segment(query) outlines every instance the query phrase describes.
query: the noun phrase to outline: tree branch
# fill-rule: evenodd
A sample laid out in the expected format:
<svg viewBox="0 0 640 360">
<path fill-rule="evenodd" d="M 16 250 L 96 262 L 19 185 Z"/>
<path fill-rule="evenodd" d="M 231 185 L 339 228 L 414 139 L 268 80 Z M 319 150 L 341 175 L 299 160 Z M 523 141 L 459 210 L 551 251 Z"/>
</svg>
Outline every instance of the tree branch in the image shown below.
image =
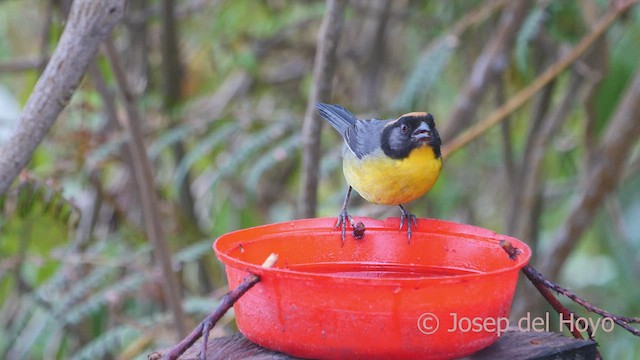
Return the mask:
<svg viewBox="0 0 640 360">
<path fill-rule="evenodd" d="M 125 10 L 125 0 L 105 0 L 101 1 L 85 0 L 77 0 L 73 3 L 67 24 L 56 48 L 45 70 L 39 79 L 21 114 L 10 138 L 0 147 L 0 194 L 5 193 L 17 175 L 27 164 L 36 148 L 46 135 L 61 111 L 66 106 L 85 73 L 87 67 L 94 57 L 99 45 L 109 34 L 122 18 Z"/>
<path fill-rule="evenodd" d="M 179 44 L 179 25 L 176 17 L 175 0 L 162 0 L 162 26 L 163 32 L 162 50 L 164 79 L 163 90 L 163 104 L 164 110 L 168 113 L 172 127 L 180 124 L 180 120 L 176 116 L 176 109 L 182 99 L 184 76 L 184 71 L 180 59 L 181 50 Z M 186 220 L 193 229 L 198 229 L 197 219 L 197 215 L 195 211 L 195 201 L 190 189 L 192 181 L 192 176 L 191 171 L 187 171 L 182 182 L 179 185 L 179 191 L 178 196 L 180 208 L 184 214 L 183 218 Z M 172 149 L 176 168 L 184 158 L 187 151 L 183 142 L 179 140 L 172 145 Z"/>
<path fill-rule="evenodd" d="M 47 58 L 27 58 L 25 59 L 14 59 L 5 61 L 0 63 L 0 73 L 14 73 L 25 72 L 39 69 L 47 64 L 48 60 Z"/>
<path fill-rule="evenodd" d="M 186 323 L 181 301 L 179 284 L 173 270 L 170 250 L 165 239 L 159 207 L 159 203 L 155 189 L 152 167 L 146 152 L 141 128 L 142 118 L 134 101 L 134 96 L 129 88 L 124 70 L 120 62 L 112 40 L 108 38 L 105 42 L 106 52 L 126 109 L 124 125 L 129 134 L 128 143 L 131 156 L 132 171 L 135 177 L 140 200 L 146 235 L 153 246 L 156 257 L 155 260 L 163 273 L 163 289 L 174 316 L 174 324 L 180 337 L 186 335 Z"/>
<path fill-rule="evenodd" d="M 330 98 L 332 81 L 335 67 L 336 50 L 341 33 L 344 17 L 344 11 L 346 0 L 327 0 L 326 12 L 318 36 L 318 45 L 315 58 L 313 74 L 313 83 L 305 114 L 302 135 L 303 148 L 301 193 L 299 205 L 299 212 L 302 217 L 314 217 L 316 212 L 318 179 L 318 171 L 320 160 L 320 135 L 322 124 L 316 113 L 315 103 L 326 101 Z"/>
<path fill-rule="evenodd" d="M 527 277 L 554 309 L 565 318 L 569 319 L 571 318 L 576 319 L 575 313 L 561 304 L 551 292 L 551 290 L 570 299 L 588 311 L 610 319 L 623 328 L 632 334 L 640 337 L 640 330 L 628 325 L 631 324 L 636 324 L 640 323 L 640 317 L 630 317 L 613 314 L 592 304 L 569 290 L 547 279 L 543 275 L 530 265 L 526 265 L 521 269 Z M 518 248 L 514 247 L 508 240 L 502 240 L 499 244 L 512 260 L 515 260 L 522 251 Z M 582 338 L 579 331 L 575 330 L 575 326 L 571 333 L 577 338 Z M 590 338 L 592 338 L 591 330 L 587 328 Z"/>
<path fill-rule="evenodd" d="M 260 276 L 252 274 L 246 278 L 234 289 L 223 296 L 217 308 L 209 315 L 187 336 L 181 341 L 166 352 L 163 356 L 157 353 L 150 354 L 148 358 L 161 358 L 164 360 L 176 360 L 199 339 L 203 336 L 202 349 L 200 356 L 202 360 L 206 360 L 206 349 L 209 332 L 228 310 L 249 290 L 260 281 Z M 263 263 L 261 267 L 269 268 L 273 267 L 278 259 L 277 254 L 271 253 Z"/>
</svg>

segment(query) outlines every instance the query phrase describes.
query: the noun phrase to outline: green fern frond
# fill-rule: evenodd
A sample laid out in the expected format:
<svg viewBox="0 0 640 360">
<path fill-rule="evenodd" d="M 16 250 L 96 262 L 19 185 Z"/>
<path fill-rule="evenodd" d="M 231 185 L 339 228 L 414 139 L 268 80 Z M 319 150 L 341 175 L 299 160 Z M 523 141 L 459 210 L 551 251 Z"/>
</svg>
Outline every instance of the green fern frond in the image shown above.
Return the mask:
<svg viewBox="0 0 640 360">
<path fill-rule="evenodd" d="M 269 144 L 274 142 L 286 134 L 289 127 L 288 124 L 280 123 L 276 123 L 251 136 L 232 157 L 227 157 L 227 161 L 215 171 L 211 177 L 204 183 L 204 188 L 214 188 L 217 183 L 223 178 L 228 175 L 236 172 L 243 165 L 249 163 L 249 158 L 256 153 L 261 150 Z"/>
<path fill-rule="evenodd" d="M 21 218 L 25 218 L 31 211 L 36 201 L 36 198 L 44 198 L 44 193 L 41 187 L 37 185 L 36 181 L 30 180 L 21 182 L 18 186 L 17 191 L 17 202 L 16 207 L 18 216 Z"/>
<path fill-rule="evenodd" d="M 3 333 L 0 337 L 0 357 L 9 350 L 20 336 L 20 335 L 28 325 L 30 320 L 36 311 L 40 306 L 34 302 L 32 298 L 27 297 L 27 298 L 17 303 L 15 307 L 10 308 L 11 312 L 12 312 L 3 327 Z M 3 307 L 3 311 L 8 309 Z"/>
<path fill-rule="evenodd" d="M 174 190 L 177 192 L 180 186 L 184 180 L 190 168 L 200 159 L 213 149 L 216 145 L 229 138 L 239 127 L 238 122 L 233 122 L 224 125 L 212 132 L 209 136 L 204 139 L 192 150 L 184 157 L 176 169 L 173 184 Z"/>
<path fill-rule="evenodd" d="M 127 324 L 123 325 L 107 330 L 77 351 L 70 359 L 75 360 L 94 359 L 105 358 L 108 354 L 113 354 L 127 344 L 143 334 L 144 329 L 165 325 L 173 320 L 171 314 L 167 312 L 152 314 L 154 315 L 135 320 L 140 328 L 135 328 Z M 186 314 L 198 316 L 207 315 L 211 313 L 219 304 L 219 300 L 208 297 L 189 297 L 183 301 L 184 310 Z"/>
<path fill-rule="evenodd" d="M 36 306 L 33 311 L 29 311 L 28 315 L 23 319 L 26 320 L 24 327 L 14 334 L 7 334 L 12 340 L 9 346 L 7 358 L 11 358 L 22 359 L 27 357 L 29 350 L 45 336 L 50 335 L 53 323 L 45 310 Z"/>
<path fill-rule="evenodd" d="M 81 299 L 102 286 L 113 275 L 119 272 L 124 267 L 134 261 L 138 261 L 151 252 L 151 246 L 146 244 L 133 250 L 126 246 L 116 247 L 115 254 L 109 255 L 118 259 L 115 262 L 101 265 L 93 268 L 87 275 L 83 276 L 81 280 L 69 283 L 67 269 L 62 268 L 55 272 L 47 281 L 36 288 L 33 294 L 34 301 L 40 301 L 43 303 L 51 304 L 51 312 L 56 316 L 65 311 Z M 103 248 L 103 243 L 97 243 L 87 249 L 86 256 L 105 256 L 105 251 L 114 251 L 113 246 L 109 249 Z"/>
<path fill-rule="evenodd" d="M 219 172 L 223 173 L 223 175 L 226 175 L 237 169 L 237 165 L 241 165 L 253 155 L 271 143 L 276 141 L 286 134 L 289 128 L 289 125 L 284 123 L 276 123 L 251 136 L 245 142 L 241 148 L 236 152 L 235 156 L 239 161 L 236 160 L 227 162 L 226 166 L 221 167 Z"/>
<path fill-rule="evenodd" d="M 74 353 L 70 359 L 75 360 L 89 360 L 106 358 L 110 354 L 112 355 L 116 353 L 115 349 L 121 349 L 123 345 L 129 343 L 134 339 L 140 336 L 141 331 L 128 325 L 124 325 L 109 330 L 103 333 Z"/>
<path fill-rule="evenodd" d="M 74 204 L 63 196 L 62 190 L 58 190 L 51 187 L 34 179 L 27 179 L 20 182 L 16 188 L 1 196 L 0 202 L 7 206 L 0 207 L 3 214 L 9 218 L 14 211 L 20 219 L 35 214 L 42 215 L 50 215 L 55 219 L 68 224 L 70 219 L 73 214 L 80 214 Z M 39 209 L 39 213 L 34 213 Z"/>
<path fill-rule="evenodd" d="M 94 290 L 98 288 L 102 285 L 113 275 L 119 270 L 113 267 L 97 267 L 89 274 L 73 284 L 69 291 L 64 293 L 64 298 L 53 303 L 54 306 L 52 310 L 54 316 L 61 315 L 71 308 L 85 296 L 89 294 Z"/>
<path fill-rule="evenodd" d="M 75 360 L 92 359 L 103 358 L 116 351 L 140 336 L 145 329 L 159 326 L 172 321 L 171 313 L 165 312 L 156 314 L 136 320 L 140 328 L 135 328 L 127 324 L 107 330 L 77 351 L 70 359 Z M 208 297 L 189 297 L 183 301 L 184 310 L 186 314 L 200 316 L 210 314 L 219 304 L 219 300 Z"/>
<path fill-rule="evenodd" d="M 206 254 L 210 253 L 212 251 L 212 247 L 213 239 L 206 239 L 193 244 L 186 247 L 182 249 L 174 255 L 173 260 L 176 263 L 187 263 L 195 261 L 199 259 Z"/>
<path fill-rule="evenodd" d="M 62 319 L 64 324 L 76 324 L 105 305 L 110 300 L 107 300 L 116 296 L 122 297 L 127 294 L 138 290 L 140 286 L 148 280 L 148 276 L 143 273 L 135 273 L 117 281 L 116 283 L 91 296 L 79 304 L 77 304 L 72 308 L 68 308 Z"/>
<path fill-rule="evenodd" d="M 192 125 L 188 124 L 184 124 L 167 130 L 159 137 L 154 141 L 150 144 L 148 151 L 149 158 L 153 161 L 158 157 L 161 152 L 169 146 L 177 142 L 182 140 L 195 131 L 195 129 Z"/>
</svg>

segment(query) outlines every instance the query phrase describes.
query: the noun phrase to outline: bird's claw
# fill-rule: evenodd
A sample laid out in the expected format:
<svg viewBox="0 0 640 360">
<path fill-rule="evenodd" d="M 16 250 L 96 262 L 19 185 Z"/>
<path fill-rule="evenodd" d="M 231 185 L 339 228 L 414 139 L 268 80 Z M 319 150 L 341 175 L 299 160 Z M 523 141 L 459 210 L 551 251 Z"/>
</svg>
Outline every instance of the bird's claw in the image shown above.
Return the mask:
<svg viewBox="0 0 640 360">
<path fill-rule="evenodd" d="M 400 222 L 400 226 L 399 230 L 403 229 L 405 222 L 407 225 L 407 230 L 408 242 L 410 245 L 410 242 L 412 234 L 412 224 L 417 230 L 417 218 L 414 214 L 410 213 L 401 207 L 402 214 L 401 215 Z"/>
<path fill-rule="evenodd" d="M 347 222 L 355 229 L 355 225 L 351 215 L 349 215 L 346 209 L 342 209 L 338 216 L 336 223 L 335 228 L 341 228 L 341 233 L 342 245 L 340 246 L 344 246 L 344 244 L 346 236 L 346 232 Z"/>
</svg>

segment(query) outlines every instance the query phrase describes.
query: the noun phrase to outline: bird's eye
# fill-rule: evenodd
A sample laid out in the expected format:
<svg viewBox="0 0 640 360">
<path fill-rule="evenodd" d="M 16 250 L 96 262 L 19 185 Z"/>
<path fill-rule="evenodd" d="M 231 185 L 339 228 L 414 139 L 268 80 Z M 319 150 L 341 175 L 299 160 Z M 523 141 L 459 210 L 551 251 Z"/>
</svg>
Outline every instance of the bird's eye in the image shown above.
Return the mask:
<svg viewBox="0 0 640 360">
<path fill-rule="evenodd" d="M 402 124 L 400 128 L 400 129 L 402 133 L 403 134 L 407 134 L 409 129 L 407 125 L 406 124 Z"/>
</svg>

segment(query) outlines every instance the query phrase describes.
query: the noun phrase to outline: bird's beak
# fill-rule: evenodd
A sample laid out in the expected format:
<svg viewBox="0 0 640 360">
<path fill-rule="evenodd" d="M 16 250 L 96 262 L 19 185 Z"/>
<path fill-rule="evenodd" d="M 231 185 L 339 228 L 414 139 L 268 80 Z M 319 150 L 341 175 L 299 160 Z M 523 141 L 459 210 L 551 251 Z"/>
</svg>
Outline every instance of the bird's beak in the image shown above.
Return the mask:
<svg viewBox="0 0 640 360">
<path fill-rule="evenodd" d="M 431 130 L 429 126 L 425 123 L 421 123 L 419 127 L 414 130 L 412 134 L 412 138 L 417 141 L 425 141 L 431 138 Z"/>
</svg>

